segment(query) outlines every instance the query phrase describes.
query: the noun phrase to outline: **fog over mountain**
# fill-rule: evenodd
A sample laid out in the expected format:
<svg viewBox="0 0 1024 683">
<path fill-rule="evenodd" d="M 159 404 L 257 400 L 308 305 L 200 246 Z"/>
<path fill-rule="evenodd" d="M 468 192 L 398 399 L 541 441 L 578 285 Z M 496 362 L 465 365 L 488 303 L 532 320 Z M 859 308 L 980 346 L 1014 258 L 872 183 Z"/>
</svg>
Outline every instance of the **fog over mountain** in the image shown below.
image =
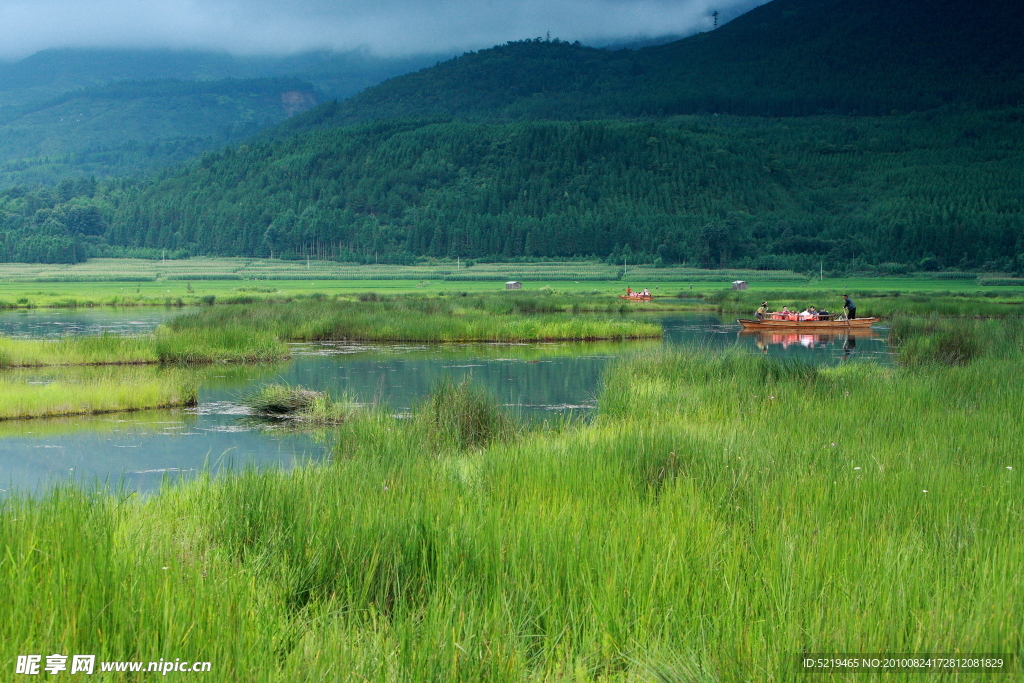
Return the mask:
<svg viewBox="0 0 1024 683">
<path fill-rule="evenodd" d="M 47 48 L 111 47 L 222 50 L 238 54 L 287 54 L 316 49 L 341 50 L 365 47 L 382 56 L 475 49 L 511 40 L 546 35 L 593 44 L 612 43 L 671 34 L 684 35 L 713 28 L 713 12 L 718 11 L 720 23 L 758 5 L 766 0 L 380 0 L 371 4 L 360 0 L 295 0 L 285 3 L 267 0 L 163 0 L 157 3 L 144 0 L 0 0 L 0 60 L 12 61 Z"/>
</svg>

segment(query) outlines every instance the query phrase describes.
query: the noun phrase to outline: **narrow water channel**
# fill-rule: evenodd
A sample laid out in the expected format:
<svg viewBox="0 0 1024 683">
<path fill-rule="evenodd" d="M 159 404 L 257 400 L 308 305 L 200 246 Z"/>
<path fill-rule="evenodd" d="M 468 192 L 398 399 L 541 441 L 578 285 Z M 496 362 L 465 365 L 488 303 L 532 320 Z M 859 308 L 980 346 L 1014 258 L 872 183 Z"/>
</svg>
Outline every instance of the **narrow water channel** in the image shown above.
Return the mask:
<svg viewBox="0 0 1024 683">
<path fill-rule="evenodd" d="M 666 333 L 663 341 L 608 343 L 468 344 L 296 344 L 289 362 L 262 366 L 220 366 L 201 370 L 199 405 L 195 408 L 51 419 L 0 421 L 0 496 L 13 489 L 32 492 L 68 479 L 144 491 L 155 490 L 164 479 L 191 475 L 205 468 L 291 466 L 300 461 L 322 459 L 331 447 L 331 430 L 300 433 L 262 427 L 250 421 L 238 398 L 265 383 L 280 382 L 352 397 L 360 403 L 382 405 L 395 414 L 408 414 L 441 378 L 472 378 L 524 420 L 545 420 L 568 414 L 585 417 L 594 413 L 605 367 L 614 358 L 653 351 L 663 344 L 720 347 L 739 345 L 753 352 L 797 358 L 804 362 L 832 364 L 859 357 L 889 362 L 883 331 L 859 335 L 740 334 L 738 324 L 709 314 L 641 314 L 662 324 Z M 139 334 L 182 312 L 174 308 L 70 311 L 22 311 L 0 314 L 0 335 L 28 338 L 51 338 L 72 334 Z M 37 382 L 31 371 L 7 371 Z"/>
</svg>

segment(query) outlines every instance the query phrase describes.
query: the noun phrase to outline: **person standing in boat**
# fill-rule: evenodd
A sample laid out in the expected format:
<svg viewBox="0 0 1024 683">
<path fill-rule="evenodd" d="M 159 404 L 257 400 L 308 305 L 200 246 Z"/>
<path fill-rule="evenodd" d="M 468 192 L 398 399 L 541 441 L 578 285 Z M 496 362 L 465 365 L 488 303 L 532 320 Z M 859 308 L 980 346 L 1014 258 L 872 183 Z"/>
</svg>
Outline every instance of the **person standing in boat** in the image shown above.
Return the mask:
<svg viewBox="0 0 1024 683">
<path fill-rule="evenodd" d="M 755 319 L 758 321 L 762 321 L 769 313 L 768 304 L 765 300 L 760 306 L 755 313 Z"/>
<path fill-rule="evenodd" d="M 844 309 L 846 310 L 848 319 L 852 320 L 856 319 L 856 305 L 854 301 L 846 294 L 844 294 Z"/>
</svg>

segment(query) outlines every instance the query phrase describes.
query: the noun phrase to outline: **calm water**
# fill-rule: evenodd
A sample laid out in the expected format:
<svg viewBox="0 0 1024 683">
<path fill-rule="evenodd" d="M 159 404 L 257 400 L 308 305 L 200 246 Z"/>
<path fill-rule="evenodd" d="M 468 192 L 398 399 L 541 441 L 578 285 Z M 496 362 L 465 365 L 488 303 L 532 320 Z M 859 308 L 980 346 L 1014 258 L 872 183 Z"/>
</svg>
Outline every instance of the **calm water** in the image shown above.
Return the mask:
<svg viewBox="0 0 1024 683">
<path fill-rule="evenodd" d="M 739 327 L 710 314 L 647 316 L 662 323 L 666 333 L 664 341 L 613 343 L 483 344 L 294 344 L 292 360 L 282 364 L 254 367 L 217 367 L 201 370 L 200 404 L 197 408 L 68 418 L 0 422 L 0 495 L 12 488 L 31 491 L 71 477 L 82 482 L 99 481 L 145 491 L 154 490 L 165 477 L 187 476 L 206 467 L 291 466 L 299 461 L 325 457 L 331 446 L 330 430 L 302 434 L 253 425 L 237 399 L 262 384 L 280 382 L 354 396 L 361 403 L 380 403 L 396 414 L 408 414 L 441 377 L 471 377 L 524 419 L 541 420 L 571 412 L 577 415 L 593 414 L 603 372 L 610 359 L 653 351 L 663 344 L 723 347 L 739 344 L 756 352 L 794 357 L 813 363 L 837 363 L 852 357 L 875 358 L 888 363 L 883 333 L 850 337 L 845 335 L 739 334 Z M 145 333 L 181 311 L 170 309 L 133 309 L 125 311 L 106 310 L 13 312 L 0 315 L 0 334 L 21 337 L 56 337 L 69 334 Z M 26 381 L 39 381 L 33 371 L 8 371 L 25 377 Z"/>
</svg>

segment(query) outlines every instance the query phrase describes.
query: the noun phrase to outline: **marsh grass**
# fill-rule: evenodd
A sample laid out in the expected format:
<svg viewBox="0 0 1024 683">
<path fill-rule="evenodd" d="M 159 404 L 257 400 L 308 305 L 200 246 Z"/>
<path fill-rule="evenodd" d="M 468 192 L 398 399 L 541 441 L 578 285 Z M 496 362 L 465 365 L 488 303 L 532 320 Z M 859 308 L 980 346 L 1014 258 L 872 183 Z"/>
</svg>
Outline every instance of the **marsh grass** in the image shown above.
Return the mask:
<svg viewBox="0 0 1024 683">
<path fill-rule="evenodd" d="M 224 362 L 262 363 L 279 361 L 289 356 L 288 348 L 271 333 L 243 325 L 224 324 L 210 327 L 197 327 L 177 328 L 171 325 L 159 327 L 155 333 L 154 346 L 156 355 L 161 363 L 184 364 L 198 364 Z"/>
<path fill-rule="evenodd" d="M 195 405 L 198 396 L 196 380 L 190 374 L 181 372 L 155 372 L 150 368 L 76 368 L 76 372 L 49 372 L 42 374 L 8 373 L 0 374 L 0 419 L 49 417 L 139 410 L 143 409 Z"/>
<path fill-rule="evenodd" d="M 0 337 L 0 368 L 65 365 L 144 364 L 159 361 L 152 340 L 147 337 L 135 337 L 104 334 L 97 336 L 66 337 L 56 340 L 29 340 Z"/>
<path fill-rule="evenodd" d="M 792 661 L 798 652 L 995 652 L 1024 655 L 1024 589 L 1019 574 L 1024 548 L 1022 465 L 1024 374 L 1021 352 L 1008 347 L 957 366 L 886 367 L 856 362 L 816 370 L 739 352 L 667 350 L 621 361 L 609 371 L 597 421 L 553 433 L 529 432 L 479 448 L 436 450 L 425 440 L 422 423 L 370 410 L 339 426 L 332 462 L 282 470 L 249 470 L 170 487 L 145 500 L 60 487 L 37 499 L 15 493 L 0 503 L 0 582 L 8 599 L 0 601 L 0 659 L 10 662 L 25 652 L 91 652 L 103 660 L 181 658 L 213 661 L 219 681 L 608 681 L 802 681 Z M 1007 680 L 1006 675 L 976 674 L 976 680 Z"/>
<path fill-rule="evenodd" d="M 307 300 L 286 305 L 264 304 L 208 308 L 173 319 L 168 326 L 176 334 L 192 330 L 235 328 L 243 330 L 269 331 L 281 339 L 297 340 L 435 341 L 439 342 L 581 340 L 656 338 L 663 334 L 659 325 L 629 320 L 559 315 L 526 315 L 500 306 L 497 311 L 489 310 L 491 298 L 451 297 L 407 297 L 362 302 L 339 300 Z"/>
<path fill-rule="evenodd" d="M 893 318 L 890 325 L 889 343 L 897 351 L 899 362 L 910 367 L 935 364 L 952 365 L 965 365 L 982 356 L 1008 357 L 1021 352 L 1024 347 L 1024 319 L 1014 318 L 1001 320 L 960 318 L 948 319 L 934 315 L 926 317 L 900 315 Z"/>
</svg>

